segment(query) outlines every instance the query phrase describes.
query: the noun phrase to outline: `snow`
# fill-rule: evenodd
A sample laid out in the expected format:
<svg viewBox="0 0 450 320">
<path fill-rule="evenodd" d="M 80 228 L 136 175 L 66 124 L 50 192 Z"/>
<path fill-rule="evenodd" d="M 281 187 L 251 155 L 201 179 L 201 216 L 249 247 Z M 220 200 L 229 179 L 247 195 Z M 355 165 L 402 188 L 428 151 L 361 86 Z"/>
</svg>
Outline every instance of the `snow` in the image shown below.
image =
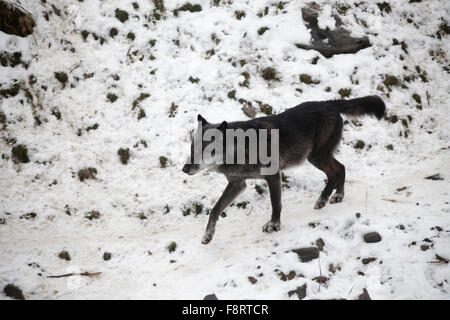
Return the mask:
<svg viewBox="0 0 450 320">
<path fill-rule="evenodd" d="M 42 107 L 35 110 L 43 124 L 35 125 L 34 116 L 23 92 L 12 98 L 0 97 L 0 107 L 7 119 L 7 128 L 0 131 L 0 171 L 0 217 L 6 222 L 0 225 L 0 289 L 10 282 L 19 286 L 27 299 L 200 299 L 213 292 L 220 299 L 297 299 L 286 292 L 307 283 L 307 299 L 357 298 L 365 287 L 373 299 L 449 299 L 450 264 L 436 263 L 436 254 L 448 260 L 450 233 L 449 93 L 448 56 L 450 45 L 447 34 L 440 40 L 434 36 L 450 10 L 446 0 L 407 4 L 391 2 L 392 13 L 381 13 L 376 4 L 358 4 L 350 0 L 338 1 L 351 7 L 342 20 L 355 35 L 367 34 L 374 45 L 353 55 L 337 55 L 327 60 L 316 51 L 300 50 L 292 44 L 311 40 L 300 14 L 304 2 L 286 1 L 282 10 L 272 1 L 235 1 L 215 7 L 208 1 L 192 1 L 202 6 L 202 12 L 180 12 L 177 18 L 171 12 L 185 1 L 166 1 L 166 18 L 154 23 L 144 18 L 153 12 L 153 1 L 139 1 L 138 11 L 127 1 L 22 1 L 21 5 L 33 14 L 37 23 L 34 34 L 24 39 L 0 33 L 0 51 L 19 52 L 30 67 L 0 67 L 1 90 L 10 86 L 13 78 L 24 81 Z M 189 132 L 195 128 L 198 112 L 211 122 L 245 120 L 238 98 L 265 102 L 279 112 L 305 101 L 339 98 L 340 88 L 352 88 L 351 98 L 377 93 L 386 102 L 388 115 L 398 115 L 397 123 L 366 118 L 345 125 L 343 139 L 335 157 L 347 167 L 345 201 L 316 211 L 312 208 L 323 187 L 324 175 L 308 163 L 285 172 L 289 182 L 282 192 L 281 231 L 268 235 L 260 230 L 271 214 L 267 186 L 261 196 L 255 191 L 254 184 L 265 185 L 260 181 L 248 181 L 248 187 L 235 202 L 250 201 L 246 208 L 229 207 L 218 222 L 214 239 L 206 246 L 200 243 L 208 217 L 204 212 L 212 208 L 227 183 L 225 177 L 213 172 L 203 172 L 191 177 L 180 172 L 189 150 Z M 320 258 L 302 264 L 292 249 L 312 246 L 319 237 L 326 243 Z M 11 158 L 12 139 L 27 146 L 31 162 L 16 165 Z M 318 22 L 331 28 L 332 5 L 325 1 L 316 1 L 324 8 Z M 96 167 L 98 179 L 79 182 L 77 171 L 86 167 Z M 139 104 L 147 116 L 139 120 L 131 104 L 143 92 L 151 95 Z M 50 278 L 46 276 L 85 271 L 102 273 L 95 277 Z M 281 80 L 269 82 L 261 77 L 261 69 L 274 66 Z M 385 75 L 395 75 L 406 87 L 392 85 L 390 93 L 383 84 Z M 203 204 L 203 213 L 184 216 L 182 211 L 196 202 Z M 364 243 L 363 235 L 376 230 L 383 237 L 380 243 Z M 118 148 L 130 148 L 131 159 L 125 166 L 119 161 Z M 122 24 L 114 15 L 116 7 L 129 12 L 129 20 Z M 103 45 L 90 34 L 84 42 L 80 34 L 85 29 L 107 39 Z M 65 88 L 53 76 L 57 72 L 66 72 L 70 78 Z M 307 85 L 298 81 L 301 73 L 309 74 L 318 84 Z M 292 269 L 299 276 L 287 281 L 280 280 L 279 272 L 289 273 Z M 62 15 L 50 14 L 47 22 L 42 13 L 52 11 L 51 4 L 62 10 Z M 93 210 L 100 211 L 101 219 L 87 220 L 84 215 Z M 249 88 L 240 86 L 244 70 L 250 74 Z M 57 257 L 61 250 L 69 251 L 70 262 Z M 323 274 L 329 281 L 321 285 L 312 279 Z M 417 108 L 412 94 L 421 96 L 422 111 Z M 30 211 L 38 214 L 34 220 L 19 218 Z M 408 54 L 392 40 L 406 41 Z M 415 66 L 426 72 L 428 83 L 420 78 Z M 357 139 L 366 142 L 363 150 L 353 148 Z M 160 156 L 170 159 L 166 168 L 160 168 Z M 234 11 L 243 10 L 247 16 L 237 21 Z M 113 104 L 105 96 L 111 92 L 119 97 Z M 112 26 L 120 31 L 114 39 L 108 35 Z M 444 180 L 423 179 L 438 172 Z M 363 266 L 362 258 L 377 257 L 375 261 Z M 167 246 L 175 240 L 177 249 L 169 254 Z M 177 107 L 175 117 L 168 117 L 173 102 Z M 37 84 L 28 85 L 29 75 L 36 75 Z M 61 112 L 61 121 L 51 114 L 55 107 Z M 236 90 L 236 101 L 227 97 L 230 90 Z M 103 261 L 103 252 L 111 252 L 111 260 Z M 269 28 L 262 36 L 256 31 L 265 25 Z M 258 279 L 254 285 L 248 281 L 249 275 Z M 403 77 L 413 75 L 416 79 L 406 82 Z M 97 122 L 98 130 L 85 130 Z M 268 6 L 268 15 L 257 16 Z M 125 36 L 134 31 L 134 42 Z M 190 77 L 201 79 L 198 83 L 189 82 Z M 444 52 L 433 59 L 431 52 Z M 431 247 L 425 251 L 420 250 L 424 243 Z M 330 264 L 341 269 L 332 273 Z M 318 55 L 317 65 L 310 63 Z"/>
</svg>

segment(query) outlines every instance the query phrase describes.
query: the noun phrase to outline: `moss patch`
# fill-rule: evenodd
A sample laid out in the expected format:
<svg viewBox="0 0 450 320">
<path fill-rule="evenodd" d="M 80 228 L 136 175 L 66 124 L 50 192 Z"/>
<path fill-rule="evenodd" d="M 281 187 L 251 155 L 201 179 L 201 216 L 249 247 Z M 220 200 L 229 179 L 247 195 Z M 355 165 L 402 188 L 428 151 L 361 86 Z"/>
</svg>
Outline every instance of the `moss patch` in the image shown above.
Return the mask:
<svg viewBox="0 0 450 320">
<path fill-rule="evenodd" d="M 357 140 L 355 144 L 354 143 L 354 148 L 357 149 L 363 149 L 365 146 L 365 142 L 361 140 Z"/>
<path fill-rule="evenodd" d="M 91 211 L 85 214 L 85 218 L 89 220 L 99 219 L 101 216 L 102 215 L 98 212 L 100 211 L 92 210 Z"/>
<path fill-rule="evenodd" d="M 29 156 L 28 155 L 28 151 L 26 146 L 22 144 L 19 144 L 21 145 L 14 146 L 11 151 L 12 158 L 14 162 L 19 163 L 26 163 L 30 162 Z"/>
<path fill-rule="evenodd" d="M 202 9 L 201 5 L 197 4 L 185 3 L 185 4 L 178 8 L 173 11 L 174 16 L 176 16 L 177 17 L 179 12 L 182 11 L 187 11 L 192 13 L 194 12 L 198 12 L 202 11 Z"/>
<path fill-rule="evenodd" d="M 177 112 L 178 106 L 174 103 L 172 103 L 170 108 L 169 111 L 169 118 L 174 118 Z"/>
<path fill-rule="evenodd" d="M 128 20 L 129 16 L 128 17 L 128 12 L 117 8 L 115 11 L 115 16 L 119 21 L 123 23 Z"/>
<path fill-rule="evenodd" d="M 119 156 L 121 163 L 125 165 L 127 164 L 130 158 L 130 153 L 129 148 L 120 148 L 117 152 L 117 153 Z"/>
<path fill-rule="evenodd" d="M 176 242 L 174 241 L 172 241 L 168 246 L 167 248 L 169 252 L 170 253 L 174 252 L 176 250 L 177 246 Z"/>
<path fill-rule="evenodd" d="M 84 180 L 91 179 L 96 179 L 97 169 L 92 167 L 88 167 L 90 168 L 84 168 L 79 170 L 77 174 L 78 174 L 79 179 L 82 183 Z"/>
<path fill-rule="evenodd" d="M 111 38 L 113 38 L 118 35 L 118 29 L 113 27 L 113 28 L 110 29 L 109 34 Z"/>
<path fill-rule="evenodd" d="M 267 67 L 262 70 L 262 77 L 267 81 L 279 81 L 279 77 L 277 76 L 277 72 L 275 68 L 271 67 Z"/>
<path fill-rule="evenodd" d="M 341 88 L 338 92 L 342 99 L 346 97 L 349 97 L 351 94 L 351 89 L 347 88 Z"/>
<path fill-rule="evenodd" d="M 63 85 L 63 89 L 64 88 L 68 80 L 68 76 L 67 73 L 63 72 L 55 72 L 54 75 L 57 80 Z"/>
<path fill-rule="evenodd" d="M 269 27 L 264 27 L 266 26 L 259 28 L 257 31 L 258 35 L 260 35 L 260 36 L 264 34 L 264 33 L 270 29 Z"/>
<path fill-rule="evenodd" d="M 392 10 L 389 3 L 387 2 L 383 2 L 381 3 L 377 3 L 377 5 L 379 8 L 381 12 L 383 12 L 390 13 Z"/>
<path fill-rule="evenodd" d="M 166 168 L 166 167 L 168 163 L 168 158 L 164 156 L 160 156 L 159 159 L 161 169 L 162 168 Z"/>
<path fill-rule="evenodd" d="M 390 75 L 386 75 L 385 80 L 384 78 L 383 84 L 388 88 L 390 88 L 392 86 L 396 86 L 400 85 L 400 82 L 396 76 Z"/>
<path fill-rule="evenodd" d="M 238 10 L 234 12 L 236 19 L 240 20 L 246 16 L 246 13 L 243 11 Z"/>
<path fill-rule="evenodd" d="M 64 260 L 69 261 L 71 260 L 70 254 L 67 251 L 63 250 L 65 251 L 61 251 L 58 255 L 59 258 Z"/>
<path fill-rule="evenodd" d="M 114 103 L 118 98 L 118 96 L 116 94 L 112 93 L 108 93 L 107 96 L 106 96 L 109 102 Z"/>
<path fill-rule="evenodd" d="M 255 188 L 256 192 L 261 195 L 265 192 L 264 188 L 261 186 L 257 184 L 256 183 Z"/>
<path fill-rule="evenodd" d="M 421 104 L 421 99 L 420 95 L 419 95 L 416 93 L 415 92 L 412 96 L 413 99 L 419 104 Z"/>
<path fill-rule="evenodd" d="M 300 82 L 310 85 L 308 84 L 318 84 L 321 82 L 318 80 L 312 80 L 312 77 L 310 75 L 306 74 L 302 74 L 299 76 Z"/>
</svg>

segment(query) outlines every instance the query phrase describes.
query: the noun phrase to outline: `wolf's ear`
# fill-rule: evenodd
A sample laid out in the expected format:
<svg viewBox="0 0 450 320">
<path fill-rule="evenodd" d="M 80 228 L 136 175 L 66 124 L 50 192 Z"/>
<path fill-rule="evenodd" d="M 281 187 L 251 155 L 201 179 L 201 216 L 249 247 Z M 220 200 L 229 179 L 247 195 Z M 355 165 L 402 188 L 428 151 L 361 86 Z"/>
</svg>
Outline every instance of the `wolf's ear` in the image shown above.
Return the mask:
<svg viewBox="0 0 450 320">
<path fill-rule="evenodd" d="M 226 128 L 227 130 L 228 124 L 226 121 L 223 121 L 218 127 L 217 129 L 221 131 L 225 132 Z"/>
<path fill-rule="evenodd" d="M 199 113 L 197 119 L 197 121 L 202 123 L 202 125 L 207 123 L 207 120 L 203 118 Z"/>
</svg>

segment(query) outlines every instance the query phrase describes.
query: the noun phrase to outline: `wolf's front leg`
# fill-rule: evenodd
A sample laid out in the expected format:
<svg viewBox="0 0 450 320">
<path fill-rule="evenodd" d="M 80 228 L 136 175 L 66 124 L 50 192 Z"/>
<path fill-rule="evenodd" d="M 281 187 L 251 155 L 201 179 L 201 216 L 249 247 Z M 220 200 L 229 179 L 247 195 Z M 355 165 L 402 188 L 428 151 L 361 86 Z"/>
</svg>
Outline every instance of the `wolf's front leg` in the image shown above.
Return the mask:
<svg viewBox="0 0 450 320">
<path fill-rule="evenodd" d="M 266 176 L 266 180 L 269 188 L 272 207 L 272 213 L 271 220 L 263 226 L 263 231 L 266 232 L 280 231 L 280 215 L 282 206 L 281 203 L 281 186 L 280 171 L 276 175 Z"/>
<path fill-rule="evenodd" d="M 211 211 L 210 214 L 209 219 L 205 233 L 201 243 L 205 244 L 209 243 L 212 239 L 215 231 L 215 226 L 218 219 L 219 215 L 239 194 L 241 192 L 245 189 L 246 185 L 244 180 L 238 179 L 240 180 L 230 180 L 227 186 L 222 195 Z"/>
</svg>

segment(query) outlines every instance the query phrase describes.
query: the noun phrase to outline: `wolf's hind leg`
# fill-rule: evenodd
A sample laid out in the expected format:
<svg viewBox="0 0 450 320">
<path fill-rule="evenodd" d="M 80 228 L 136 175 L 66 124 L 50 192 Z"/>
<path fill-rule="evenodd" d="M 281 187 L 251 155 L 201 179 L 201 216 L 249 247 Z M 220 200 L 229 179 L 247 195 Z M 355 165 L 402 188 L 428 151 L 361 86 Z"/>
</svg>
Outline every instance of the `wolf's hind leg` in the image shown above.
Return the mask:
<svg viewBox="0 0 450 320">
<path fill-rule="evenodd" d="M 333 160 L 332 156 L 324 158 L 314 157 L 314 155 L 309 155 L 308 159 L 314 166 L 325 173 L 327 177 L 327 181 L 326 185 L 316 203 L 313 209 L 320 209 L 324 207 L 337 183 L 338 175 L 334 165 L 333 164 Z"/>
<path fill-rule="evenodd" d="M 246 186 L 245 182 L 242 178 L 238 180 L 230 180 L 222 195 L 217 202 L 211 211 L 210 214 L 206 230 L 203 238 L 201 243 L 205 244 L 209 243 L 212 239 L 215 231 L 215 226 L 218 219 L 220 213 L 244 190 Z"/>
<path fill-rule="evenodd" d="M 282 206 L 281 205 L 281 184 L 280 171 L 276 175 L 266 176 L 266 180 L 269 188 L 272 207 L 272 213 L 271 220 L 263 226 L 263 231 L 269 233 L 275 231 L 280 231 L 280 215 Z"/>
<path fill-rule="evenodd" d="M 337 174 L 336 190 L 335 194 L 331 197 L 330 202 L 331 203 L 337 203 L 342 201 L 344 197 L 344 193 L 345 173 L 345 166 L 335 159 L 333 159 L 333 163 L 336 169 L 338 176 Z"/>
</svg>

